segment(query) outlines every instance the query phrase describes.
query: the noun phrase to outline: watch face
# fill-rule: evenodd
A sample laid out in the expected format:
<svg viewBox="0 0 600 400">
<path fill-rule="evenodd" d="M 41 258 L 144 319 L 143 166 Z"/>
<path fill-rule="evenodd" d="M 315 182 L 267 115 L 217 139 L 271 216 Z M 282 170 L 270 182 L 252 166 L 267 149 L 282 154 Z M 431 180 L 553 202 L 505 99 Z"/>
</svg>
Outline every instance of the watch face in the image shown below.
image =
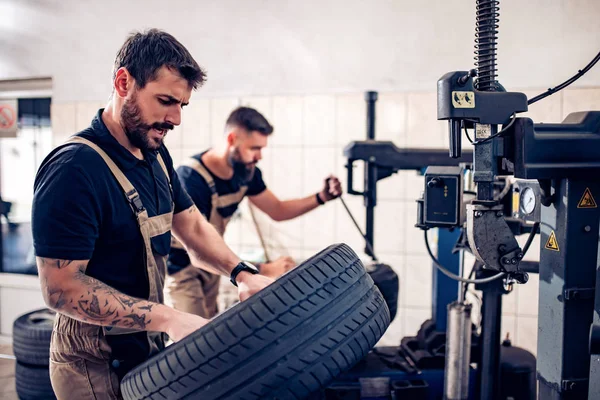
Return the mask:
<svg viewBox="0 0 600 400">
<path fill-rule="evenodd" d="M 244 261 L 241 263 L 247 268 L 257 272 L 258 274 L 258 268 L 252 264 L 248 262 Z"/>
<path fill-rule="evenodd" d="M 529 187 L 525 187 L 521 192 L 520 205 L 522 211 L 526 214 L 531 214 L 535 210 L 536 204 L 536 199 L 535 194 L 533 189 Z"/>
</svg>

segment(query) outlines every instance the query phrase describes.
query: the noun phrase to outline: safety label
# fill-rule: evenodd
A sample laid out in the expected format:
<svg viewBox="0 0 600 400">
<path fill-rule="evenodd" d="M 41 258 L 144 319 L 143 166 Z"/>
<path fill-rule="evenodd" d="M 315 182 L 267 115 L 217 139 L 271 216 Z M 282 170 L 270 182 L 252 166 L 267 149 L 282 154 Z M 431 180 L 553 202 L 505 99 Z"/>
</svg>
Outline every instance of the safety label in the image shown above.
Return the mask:
<svg viewBox="0 0 600 400">
<path fill-rule="evenodd" d="M 582 197 L 578 204 L 577 208 L 597 208 L 597 204 L 589 188 L 586 188 Z"/>
<path fill-rule="evenodd" d="M 485 139 L 490 137 L 491 135 L 491 125 L 487 124 L 476 124 L 475 131 L 476 140 L 477 139 Z"/>
<path fill-rule="evenodd" d="M 545 248 L 549 250 L 556 251 L 560 251 L 558 242 L 554 231 L 551 231 L 551 233 L 545 245 Z"/>
<path fill-rule="evenodd" d="M 475 108 L 475 96 L 474 92 L 468 91 L 452 91 L 452 103 L 455 108 Z"/>
</svg>

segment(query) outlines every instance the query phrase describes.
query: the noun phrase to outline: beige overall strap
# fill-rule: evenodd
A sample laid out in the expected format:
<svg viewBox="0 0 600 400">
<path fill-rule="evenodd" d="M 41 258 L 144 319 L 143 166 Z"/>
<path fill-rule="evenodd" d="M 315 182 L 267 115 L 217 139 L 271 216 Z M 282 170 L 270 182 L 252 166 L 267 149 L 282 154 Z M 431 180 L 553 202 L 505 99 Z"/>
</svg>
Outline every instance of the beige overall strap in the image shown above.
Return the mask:
<svg viewBox="0 0 600 400">
<path fill-rule="evenodd" d="M 223 208 L 231 205 L 240 203 L 243 199 L 248 189 L 248 186 L 242 186 L 237 192 L 219 196 L 219 194 L 217 198 L 217 208 Z"/>
<path fill-rule="evenodd" d="M 223 218 L 218 212 L 218 208 L 223 208 L 231 205 L 240 203 L 244 197 L 248 187 L 243 185 L 238 192 L 223 195 L 219 195 L 216 189 L 216 185 L 212 176 L 205 166 L 195 158 L 190 158 L 182 164 L 191 168 L 201 176 L 205 180 L 211 191 L 211 212 L 208 220 L 217 230 L 222 236 L 231 217 Z"/>
<path fill-rule="evenodd" d="M 225 225 L 216 211 L 217 206 L 219 197 L 217 192 L 215 183 L 213 178 L 209 171 L 205 168 L 203 164 L 194 158 L 190 158 L 184 161 L 183 165 L 190 167 L 202 177 L 208 185 L 211 192 L 211 212 L 208 220 L 216 229 L 222 236 L 224 232 Z"/>
<path fill-rule="evenodd" d="M 243 199 L 248 188 L 247 186 L 242 186 L 238 192 L 222 195 L 218 194 L 214 180 L 212 176 L 205 166 L 196 159 L 191 157 L 190 159 L 186 160 L 183 165 L 188 166 L 201 175 L 208 185 L 212 194 L 212 201 L 213 209 L 226 207 L 231 205 L 240 203 L 242 199 Z"/>
<path fill-rule="evenodd" d="M 239 204 L 243 199 L 248 187 L 243 185 L 238 192 L 232 193 L 226 195 L 220 196 L 217 195 L 213 197 L 211 213 L 209 221 L 212 225 L 216 227 L 217 231 L 223 236 L 227 226 L 230 222 L 232 215 L 226 218 L 222 217 L 220 213 L 218 213 L 218 208 L 223 208 L 235 204 Z"/>
<path fill-rule="evenodd" d="M 168 171 L 168 170 L 160 153 L 157 153 L 157 159 L 166 176 L 167 180 L 169 183 L 170 185 L 170 177 Z"/>
<path fill-rule="evenodd" d="M 194 158 L 190 158 L 184 161 L 182 165 L 187 166 L 191 168 L 204 178 L 210 189 L 213 195 L 216 194 L 216 189 L 214 180 L 212 176 L 209 172 L 204 166 L 201 162 Z"/>
<path fill-rule="evenodd" d="M 225 232 L 226 227 L 230 219 L 225 219 L 218 213 L 216 205 L 216 199 L 217 195 L 213 195 L 212 202 L 211 212 L 208 221 L 217 231 L 222 237 Z"/>
<path fill-rule="evenodd" d="M 167 214 L 162 214 L 154 217 L 150 217 L 147 221 L 146 225 L 148 230 L 149 237 L 154 237 L 159 236 L 168 232 L 172 230 L 172 218 L 169 213 L 165 213 Z"/>
<path fill-rule="evenodd" d="M 123 173 L 112 160 L 99 146 L 88 140 L 78 136 L 74 136 L 68 139 L 66 143 L 77 143 L 84 144 L 95 150 L 103 159 L 123 189 L 137 218 L 139 227 L 144 241 L 146 253 L 145 255 L 147 268 L 149 277 L 149 300 L 154 301 L 158 294 L 158 290 L 155 279 L 150 278 L 154 276 L 154 270 L 157 269 L 156 262 L 153 255 L 150 238 L 151 238 L 151 230 L 150 226 L 154 224 L 154 230 L 160 231 L 165 228 L 160 220 L 155 224 L 151 223 L 146 210 L 143 206 L 139 195 L 137 191 Z"/>
<path fill-rule="evenodd" d="M 111 158 L 98 146 L 94 143 L 84 138 L 77 136 L 72 136 L 64 143 L 68 144 L 73 143 L 77 143 L 84 144 L 95 150 L 103 159 L 119 183 L 126 195 L 131 204 L 136 196 L 139 200 L 139 197 L 137 191 L 130 182 L 120 170 Z"/>
</svg>

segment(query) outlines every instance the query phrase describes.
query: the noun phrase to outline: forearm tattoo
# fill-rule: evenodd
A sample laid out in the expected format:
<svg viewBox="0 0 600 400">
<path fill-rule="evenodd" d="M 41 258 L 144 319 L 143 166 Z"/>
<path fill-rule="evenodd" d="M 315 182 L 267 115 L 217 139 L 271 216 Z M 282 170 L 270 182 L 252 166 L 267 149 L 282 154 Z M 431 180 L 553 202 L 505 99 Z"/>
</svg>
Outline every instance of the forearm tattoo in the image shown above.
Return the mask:
<svg viewBox="0 0 600 400">
<path fill-rule="evenodd" d="M 144 330 L 151 321 L 150 314 L 155 304 L 145 300 L 129 296 L 122 293 L 102 282 L 85 274 L 85 265 L 80 265 L 77 272 L 72 276 L 79 285 L 67 292 L 55 284 L 50 286 L 46 277 L 42 282 L 42 290 L 47 299 L 49 306 L 58 311 L 83 321 L 100 325 L 125 327 Z M 51 268 L 62 269 L 77 261 L 42 259 L 41 268 Z"/>
</svg>

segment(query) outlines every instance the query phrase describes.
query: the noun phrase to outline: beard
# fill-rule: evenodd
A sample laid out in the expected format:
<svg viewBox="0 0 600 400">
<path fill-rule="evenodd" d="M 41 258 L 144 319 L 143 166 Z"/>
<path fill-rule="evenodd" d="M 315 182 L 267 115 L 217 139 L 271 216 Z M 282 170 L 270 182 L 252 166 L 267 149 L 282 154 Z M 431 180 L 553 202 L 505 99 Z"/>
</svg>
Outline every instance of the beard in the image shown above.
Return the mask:
<svg viewBox="0 0 600 400">
<path fill-rule="evenodd" d="M 151 124 L 146 124 L 143 119 L 137 100 L 135 93 L 130 99 L 125 101 L 120 114 L 121 120 L 121 125 L 127 137 L 132 145 L 144 151 L 157 151 L 162 145 L 167 132 L 159 139 L 150 138 L 149 133 L 151 129 L 164 130 L 172 130 L 174 125 L 164 122 L 158 122 Z"/>
<path fill-rule="evenodd" d="M 249 182 L 253 178 L 256 166 L 256 162 L 252 162 L 248 163 L 243 162 L 239 149 L 233 148 L 229 154 L 229 163 L 232 167 L 234 171 L 234 176 L 241 178 L 245 183 Z"/>
</svg>

